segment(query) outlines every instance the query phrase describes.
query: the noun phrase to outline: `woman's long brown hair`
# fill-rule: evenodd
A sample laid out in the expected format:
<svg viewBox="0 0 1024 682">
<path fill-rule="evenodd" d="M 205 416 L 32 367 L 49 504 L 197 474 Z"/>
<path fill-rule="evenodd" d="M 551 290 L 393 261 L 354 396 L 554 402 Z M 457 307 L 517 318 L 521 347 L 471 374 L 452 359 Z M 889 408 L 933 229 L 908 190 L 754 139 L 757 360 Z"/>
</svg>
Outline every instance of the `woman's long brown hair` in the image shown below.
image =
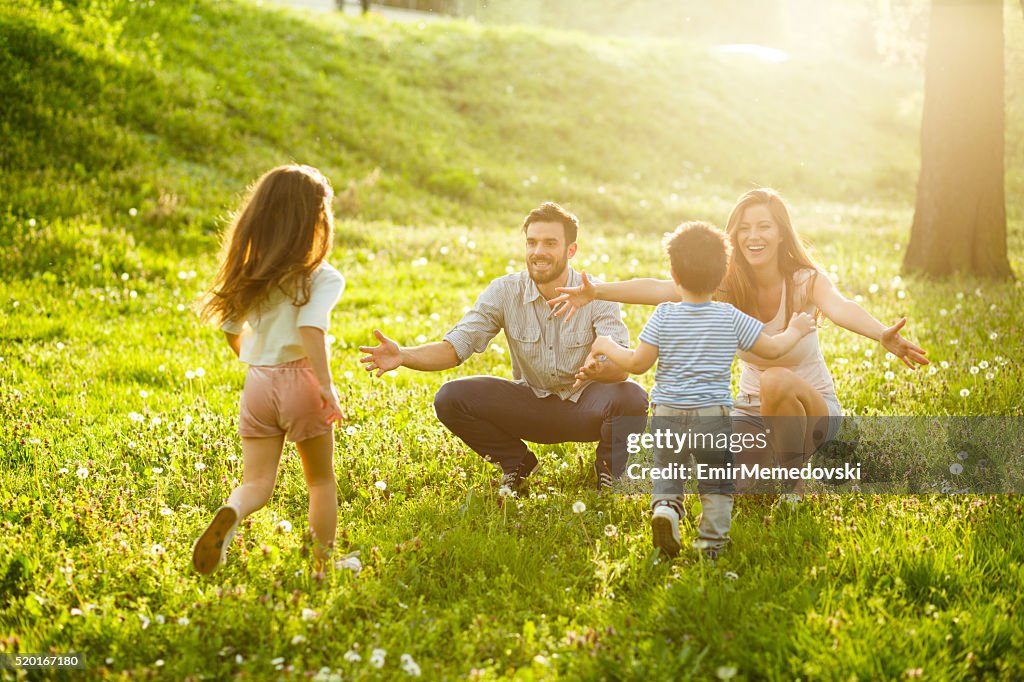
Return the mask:
<svg viewBox="0 0 1024 682">
<path fill-rule="evenodd" d="M 296 305 L 307 304 L 310 294 L 310 275 L 328 255 L 333 243 L 333 217 L 330 209 L 333 192 L 329 181 L 316 169 L 308 166 L 288 165 L 271 169 L 253 185 L 224 236 L 218 273 L 200 303 L 200 314 L 203 320 L 219 324 L 228 321 L 240 321 L 278 289 L 291 297 Z"/>
<path fill-rule="evenodd" d="M 817 273 L 817 266 L 813 261 L 806 246 L 795 230 L 787 207 L 780 194 L 773 189 L 759 188 L 747 192 L 740 197 L 730 214 L 726 229 L 732 245 L 732 253 L 725 277 L 716 297 L 731 304 L 748 315 L 758 317 L 756 289 L 751 268 L 738 244 L 737 231 L 745 210 L 752 205 L 767 205 L 782 237 L 778 252 L 778 265 L 786 284 L 784 329 L 788 324 L 793 312 L 806 304 L 807 299 L 796 301 L 797 293 L 794 283 L 794 273 L 809 268 Z M 813 278 L 803 290 L 809 292 L 813 287 Z"/>
</svg>

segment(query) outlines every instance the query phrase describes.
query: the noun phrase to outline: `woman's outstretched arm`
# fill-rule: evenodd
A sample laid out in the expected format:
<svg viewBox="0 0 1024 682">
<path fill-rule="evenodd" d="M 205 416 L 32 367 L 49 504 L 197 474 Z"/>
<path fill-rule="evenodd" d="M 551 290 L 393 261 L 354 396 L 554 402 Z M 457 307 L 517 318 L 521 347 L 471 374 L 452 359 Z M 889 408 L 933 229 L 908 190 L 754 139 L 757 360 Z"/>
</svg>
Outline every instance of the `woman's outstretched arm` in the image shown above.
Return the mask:
<svg viewBox="0 0 1024 682">
<path fill-rule="evenodd" d="M 547 302 L 550 306 L 559 306 L 554 313 L 557 317 L 568 311 L 567 320 L 578 310 L 594 300 L 602 300 L 633 304 L 652 305 L 680 300 L 680 295 L 672 280 L 661 280 L 649 278 L 641 278 L 618 282 L 592 282 L 583 271 L 582 275 L 583 283 L 575 287 L 562 287 L 555 289 L 561 294 Z"/>
<path fill-rule="evenodd" d="M 814 303 L 829 320 L 844 328 L 866 337 L 880 342 L 883 347 L 897 357 L 909 368 L 916 370 L 916 366 L 929 364 L 925 350 L 903 337 L 899 332 L 908 321 L 905 317 L 888 327 L 875 318 L 858 304 L 842 295 L 827 275 L 818 271 L 813 290 Z"/>
</svg>

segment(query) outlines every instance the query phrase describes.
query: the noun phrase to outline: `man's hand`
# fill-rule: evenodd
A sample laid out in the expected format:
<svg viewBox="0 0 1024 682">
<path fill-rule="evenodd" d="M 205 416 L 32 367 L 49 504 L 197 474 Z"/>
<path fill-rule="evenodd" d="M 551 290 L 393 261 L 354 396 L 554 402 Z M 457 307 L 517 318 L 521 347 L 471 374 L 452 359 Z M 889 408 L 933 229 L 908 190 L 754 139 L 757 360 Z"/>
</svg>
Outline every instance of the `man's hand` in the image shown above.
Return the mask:
<svg viewBox="0 0 1024 682">
<path fill-rule="evenodd" d="M 360 346 L 359 351 L 369 354 L 359 359 L 366 371 L 371 372 L 375 371 L 378 378 L 388 371 L 396 369 L 402 365 L 402 355 L 401 350 L 395 342 L 387 337 L 379 330 L 375 329 L 373 333 L 380 343 L 376 346 Z"/>
</svg>

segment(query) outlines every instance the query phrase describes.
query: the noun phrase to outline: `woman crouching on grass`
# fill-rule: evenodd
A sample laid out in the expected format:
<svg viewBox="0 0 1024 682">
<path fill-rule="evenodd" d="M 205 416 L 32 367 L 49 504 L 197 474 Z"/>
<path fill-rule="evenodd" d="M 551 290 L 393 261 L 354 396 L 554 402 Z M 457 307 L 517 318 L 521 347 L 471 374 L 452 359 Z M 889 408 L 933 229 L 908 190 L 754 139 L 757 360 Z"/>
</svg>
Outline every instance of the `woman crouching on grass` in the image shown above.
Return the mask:
<svg viewBox="0 0 1024 682">
<path fill-rule="evenodd" d="M 906 317 L 887 328 L 856 303 L 842 296 L 827 275 L 815 265 L 794 228 L 787 207 L 778 192 L 763 187 L 743 194 L 732 210 L 726 227 L 733 251 L 723 284 L 716 297 L 765 323 L 764 333 L 778 334 L 795 313 L 820 314 L 842 327 L 878 342 L 911 369 L 927 364 L 926 352 L 900 335 Z M 792 417 L 774 420 L 768 438 L 774 452 L 747 453 L 746 464 L 794 466 L 803 462 L 819 448 L 834 438 L 839 427 L 842 410 L 815 331 L 803 338 L 791 351 L 772 361 L 748 351 L 737 352 L 741 362 L 739 392 L 732 412 L 737 430 L 765 428 L 761 418 Z M 573 311 L 595 299 L 649 305 L 680 299 L 672 280 L 639 279 L 612 283 L 591 283 L 584 273 L 582 286 L 558 289 L 563 294 L 549 302 L 553 305 L 565 303 L 555 314 Z M 800 496 L 791 495 L 784 498 L 792 506 Z M 798 484 L 789 488 L 793 493 L 802 489 Z"/>
<path fill-rule="evenodd" d="M 325 260 L 333 244 L 332 188 L 328 180 L 311 166 L 288 165 L 272 169 L 257 181 L 226 234 L 219 271 L 200 307 L 203 319 L 220 325 L 233 352 L 249 366 L 240 401 L 239 431 L 243 454 L 242 480 L 193 546 L 193 568 L 206 575 L 223 562 L 240 520 L 264 506 L 272 495 L 285 439 L 296 442 L 309 492 L 309 521 L 318 563 L 325 561 L 335 540 L 337 521 L 337 497 L 333 463 L 333 425 L 342 415 L 330 371 L 325 340 L 330 314 L 344 288 L 344 277 Z"/>
</svg>

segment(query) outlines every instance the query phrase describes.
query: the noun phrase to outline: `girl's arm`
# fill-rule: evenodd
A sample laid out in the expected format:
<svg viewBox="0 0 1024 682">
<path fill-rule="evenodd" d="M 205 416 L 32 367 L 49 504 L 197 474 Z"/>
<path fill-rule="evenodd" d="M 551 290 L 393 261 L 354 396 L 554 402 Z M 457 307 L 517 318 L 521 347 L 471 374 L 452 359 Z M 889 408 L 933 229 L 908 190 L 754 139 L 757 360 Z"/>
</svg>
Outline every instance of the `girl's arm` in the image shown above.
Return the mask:
<svg viewBox="0 0 1024 682">
<path fill-rule="evenodd" d="M 657 347 L 641 341 L 636 349 L 624 348 L 607 336 L 597 338 L 593 346 L 593 353 L 604 353 L 609 360 L 632 374 L 642 374 L 649 370 L 657 360 L 659 352 Z"/>
<path fill-rule="evenodd" d="M 585 306 L 594 300 L 604 300 L 632 304 L 655 305 L 665 302 L 677 302 L 681 300 L 679 292 L 672 280 L 660 280 L 648 278 L 633 279 L 628 281 L 607 283 L 590 281 L 585 272 L 581 272 L 583 283 L 576 287 L 562 287 L 555 289 L 562 294 L 548 301 L 550 306 L 560 306 L 553 315 L 558 316 L 567 311 L 566 321 L 572 317 L 576 310 Z"/>
<path fill-rule="evenodd" d="M 329 411 L 327 421 L 331 423 L 341 420 L 343 416 L 340 406 L 337 392 L 333 385 L 326 347 L 324 331 L 318 327 L 300 326 L 299 331 L 302 342 L 314 374 L 319 384 L 323 408 Z"/>
<path fill-rule="evenodd" d="M 842 295 L 826 274 L 818 271 L 812 293 L 814 303 L 829 320 L 844 328 L 866 337 L 880 342 L 883 347 L 897 357 L 909 368 L 916 369 L 916 365 L 929 365 L 925 350 L 904 338 L 899 332 L 908 320 L 904 317 L 888 328 L 871 315 L 858 304 Z"/>
<path fill-rule="evenodd" d="M 225 336 L 228 344 L 236 356 L 236 357 L 240 357 L 240 335 L 231 333 L 229 332 L 225 332 Z"/>
</svg>

